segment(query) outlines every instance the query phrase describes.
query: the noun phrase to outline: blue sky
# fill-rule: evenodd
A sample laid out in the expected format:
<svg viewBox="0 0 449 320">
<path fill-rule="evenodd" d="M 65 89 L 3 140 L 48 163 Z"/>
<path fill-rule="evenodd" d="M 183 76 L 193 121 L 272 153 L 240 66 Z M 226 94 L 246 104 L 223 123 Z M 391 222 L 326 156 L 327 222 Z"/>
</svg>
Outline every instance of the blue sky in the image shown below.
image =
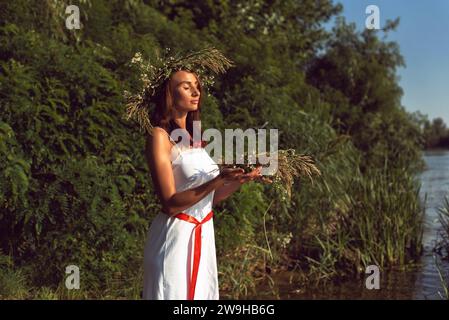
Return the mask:
<svg viewBox="0 0 449 320">
<path fill-rule="evenodd" d="M 441 116 L 449 127 L 449 0 L 334 0 L 344 5 L 343 15 L 348 22 L 355 22 L 359 31 L 365 27 L 366 14 L 365 10 L 368 5 L 377 5 L 380 10 L 381 28 L 387 19 L 393 20 L 400 16 L 400 23 L 396 31 L 390 33 L 387 39 L 396 41 L 399 45 L 407 67 L 398 69 L 398 74 L 401 78 L 400 84 L 404 92 L 402 103 L 409 112 L 418 110 L 428 115 L 430 119 Z M 384 34 L 380 31 L 380 37 Z"/>
</svg>

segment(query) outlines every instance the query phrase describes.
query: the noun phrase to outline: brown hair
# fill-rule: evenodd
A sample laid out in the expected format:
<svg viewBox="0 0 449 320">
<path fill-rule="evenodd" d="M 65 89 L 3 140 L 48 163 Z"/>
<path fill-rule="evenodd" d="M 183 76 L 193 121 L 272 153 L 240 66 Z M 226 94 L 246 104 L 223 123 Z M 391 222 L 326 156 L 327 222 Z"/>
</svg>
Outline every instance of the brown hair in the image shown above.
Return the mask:
<svg viewBox="0 0 449 320">
<path fill-rule="evenodd" d="M 174 101 L 170 85 L 170 82 L 173 74 L 163 83 L 161 87 L 154 96 L 153 101 L 156 105 L 151 117 L 151 122 L 154 126 L 158 126 L 164 129 L 170 135 L 173 130 L 180 127 L 175 122 L 172 117 L 175 106 L 174 105 Z M 200 95 L 197 110 L 188 112 L 186 120 L 186 128 L 192 138 L 193 136 L 193 121 L 200 121 L 200 109 L 202 97 L 202 87 L 200 82 L 196 73 L 189 70 L 183 70 L 185 71 L 193 73 L 197 79 Z"/>
</svg>

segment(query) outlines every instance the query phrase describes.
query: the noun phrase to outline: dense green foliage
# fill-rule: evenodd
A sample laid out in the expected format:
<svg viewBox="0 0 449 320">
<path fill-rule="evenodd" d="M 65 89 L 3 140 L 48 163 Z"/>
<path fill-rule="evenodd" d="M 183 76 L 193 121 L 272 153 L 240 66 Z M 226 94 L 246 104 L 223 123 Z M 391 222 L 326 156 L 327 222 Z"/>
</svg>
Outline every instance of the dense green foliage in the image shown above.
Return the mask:
<svg viewBox="0 0 449 320">
<path fill-rule="evenodd" d="M 396 44 L 381 40 L 374 31 L 359 32 L 342 20 L 329 32 L 322 25 L 342 10 L 330 0 L 278 1 L 203 1 L 79 0 L 82 29 L 69 31 L 65 27 L 65 8 L 70 1 L 38 1 L 18 0 L 0 3 L 0 296 L 38 298 L 138 298 L 141 286 L 143 245 L 149 224 L 159 209 L 143 154 L 144 146 L 143 136 L 135 124 L 124 121 L 123 90 L 137 89 L 138 76 L 127 64 L 136 51 L 151 58 L 155 49 L 170 47 L 174 50 L 198 49 L 207 44 L 215 45 L 237 65 L 219 79 L 202 106 L 203 126 L 222 129 L 258 127 L 268 121 L 268 127 L 280 129 L 280 148 L 291 148 L 314 156 L 323 176 L 315 181 L 297 181 L 291 203 L 268 186 L 250 184 L 216 209 L 216 238 L 221 290 L 226 296 L 238 297 L 254 286 L 256 278 L 265 276 L 268 269 L 299 266 L 304 274 L 323 279 L 362 271 L 364 266 L 375 263 L 385 267 L 404 265 L 420 253 L 421 213 L 414 175 L 421 165 L 421 134 L 419 123 L 400 106 L 401 90 L 396 81 L 396 70 L 403 62 Z M 75 293 L 64 289 L 65 266 L 75 264 L 80 267 L 82 289 Z M 396 27 L 397 22 L 390 24 L 385 33 Z"/>
</svg>

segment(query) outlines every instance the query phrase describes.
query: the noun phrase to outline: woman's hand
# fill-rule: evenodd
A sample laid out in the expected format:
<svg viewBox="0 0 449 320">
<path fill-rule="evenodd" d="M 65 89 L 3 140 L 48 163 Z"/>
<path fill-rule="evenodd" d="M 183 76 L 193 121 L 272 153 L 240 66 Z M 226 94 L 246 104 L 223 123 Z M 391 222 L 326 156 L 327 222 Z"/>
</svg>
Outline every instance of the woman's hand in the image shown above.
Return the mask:
<svg viewBox="0 0 449 320">
<path fill-rule="evenodd" d="M 220 177 L 225 185 L 226 184 L 233 182 L 239 181 L 239 180 L 244 173 L 244 170 L 241 168 L 228 168 L 224 167 L 226 168 L 221 168 L 220 173 Z"/>
<path fill-rule="evenodd" d="M 254 170 L 246 174 L 243 174 L 240 178 L 240 183 L 242 184 L 251 181 L 259 180 L 266 183 L 272 183 L 272 180 L 268 178 L 263 176 L 261 173 L 261 166 L 257 166 Z"/>
<path fill-rule="evenodd" d="M 222 186 L 215 191 L 214 199 L 213 203 L 214 205 L 224 200 L 240 188 L 243 183 L 260 179 L 264 182 L 268 182 L 271 183 L 271 180 L 261 175 L 261 166 L 260 166 L 250 172 L 245 174 L 243 168 L 222 168 L 220 175 L 228 178 L 221 178 L 224 182 Z"/>
</svg>

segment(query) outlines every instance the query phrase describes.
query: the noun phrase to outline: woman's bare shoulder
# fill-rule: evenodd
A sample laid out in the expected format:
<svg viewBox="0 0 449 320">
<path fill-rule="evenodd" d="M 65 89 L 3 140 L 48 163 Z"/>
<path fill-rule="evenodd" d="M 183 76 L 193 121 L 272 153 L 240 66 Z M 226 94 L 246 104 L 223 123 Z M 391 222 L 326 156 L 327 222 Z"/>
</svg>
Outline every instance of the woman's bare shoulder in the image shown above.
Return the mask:
<svg viewBox="0 0 449 320">
<path fill-rule="evenodd" d="M 156 149 L 161 152 L 161 149 L 168 150 L 169 150 L 171 145 L 170 142 L 168 133 L 162 128 L 160 127 L 154 127 L 153 126 L 151 135 L 147 133 L 146 142 L 146 146 L 147 148 Z"/>
</svg>

